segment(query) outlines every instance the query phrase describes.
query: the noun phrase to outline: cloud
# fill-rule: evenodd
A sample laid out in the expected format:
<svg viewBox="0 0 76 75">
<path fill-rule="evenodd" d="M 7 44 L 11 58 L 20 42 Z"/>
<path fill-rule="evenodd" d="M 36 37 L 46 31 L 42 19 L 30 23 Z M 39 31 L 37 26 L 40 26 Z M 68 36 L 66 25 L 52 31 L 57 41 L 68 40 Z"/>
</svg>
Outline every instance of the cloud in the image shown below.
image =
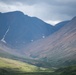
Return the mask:
<svg viewBox="0 0 76 75">
<path fill-rule="evenodd" d="M 52 24 L 59 22 L 59 21 L 68 20 L 74 17 L 75 15 L 76 17 L 76 7 L 75 9 L 76 5 L 76 0 L 0 0 L 0 12 L 5 12 L 19 10 L 30 16 L 35 16 L 49 23 L 53 23 Z"/>
</svg>

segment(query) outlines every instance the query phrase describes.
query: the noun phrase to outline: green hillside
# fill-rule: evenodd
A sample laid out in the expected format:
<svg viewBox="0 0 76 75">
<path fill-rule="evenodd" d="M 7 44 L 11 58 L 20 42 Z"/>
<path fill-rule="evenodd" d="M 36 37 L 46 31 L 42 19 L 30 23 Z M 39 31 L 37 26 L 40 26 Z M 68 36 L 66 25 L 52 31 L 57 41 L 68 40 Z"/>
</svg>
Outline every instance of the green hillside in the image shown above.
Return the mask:
<svg viewBox="0 0 76 75">
<path fill-rule="evenodd" d="M 70 66 L 62 68 L 57 69 L 54 73 L 54 75 L 76 75 L 76 65 L 72 66 Z"/>
<path fill-rule="evenodd" d="M 0 57 L 0 75 L 35 75 L 33 74 L 38 75 L 36 74 L 41 75 L 50 74 L 50 73 L 54 71 L 52 69 L 50 70 L 46 68 L 38 67 L 31 65 L 29 65 L 29 64 L 18 61 L 4 58 Z"/>
</svg>

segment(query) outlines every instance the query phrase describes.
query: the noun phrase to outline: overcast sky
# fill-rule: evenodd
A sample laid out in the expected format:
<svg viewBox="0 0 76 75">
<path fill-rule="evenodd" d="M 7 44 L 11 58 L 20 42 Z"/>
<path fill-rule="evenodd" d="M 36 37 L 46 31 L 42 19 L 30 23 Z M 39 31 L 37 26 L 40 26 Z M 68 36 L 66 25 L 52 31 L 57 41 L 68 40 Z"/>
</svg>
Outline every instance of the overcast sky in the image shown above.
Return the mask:
<svg viewBox="0 0 76 75">
<path fill-rule="evenodd" d="M 34 16 L 39 18 L 46 22 L 53 24 L 54 24 L 61 21 L 68 20 L 72 19 L 75 15 L 76 17 L 76 0 L 0 0 L 0 12 L 5 12 L 14 11 L 18 10 L 24 12 L 24 14 L 26 14 L 30 16 Z"/>
</svg>

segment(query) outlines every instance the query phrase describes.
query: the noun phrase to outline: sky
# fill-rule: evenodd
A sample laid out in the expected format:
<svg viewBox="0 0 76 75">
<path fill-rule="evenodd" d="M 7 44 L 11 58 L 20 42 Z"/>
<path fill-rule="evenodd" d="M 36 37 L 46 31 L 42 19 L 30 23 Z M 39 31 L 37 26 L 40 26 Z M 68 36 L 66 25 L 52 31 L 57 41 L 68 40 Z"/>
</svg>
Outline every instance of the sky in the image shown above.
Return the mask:
<svg viewBox="0 0 76 75">
<path fill-rule="evenodd" d="M 59 22 L 72 19 L 75 15 L 76 17 L 76 0 L 0 0 L 0 12 L 4 12 L 17 11 L 21 11 L 26 15 L 32 16 L 33 17 L 37 17 L 50 24 L 54 25 Z"/>
</svg>

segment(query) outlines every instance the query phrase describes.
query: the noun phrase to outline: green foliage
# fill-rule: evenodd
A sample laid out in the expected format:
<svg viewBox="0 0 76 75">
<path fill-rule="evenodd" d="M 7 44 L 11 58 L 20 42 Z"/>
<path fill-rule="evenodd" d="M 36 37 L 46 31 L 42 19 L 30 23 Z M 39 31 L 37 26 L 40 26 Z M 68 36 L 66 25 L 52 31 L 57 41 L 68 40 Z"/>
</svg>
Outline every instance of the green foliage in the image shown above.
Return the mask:
<svg viewBox="0 0 76 75">
<path fill-rule="evenodd" d="M 25 63 L 18 61 L 5 58 L 0 57 L 0 75 L 76 75 L 76 65 L 74 66 L 70 66 L 62 68 L 56 69 L 57 70 L 54 69 L 50 69 L 52 68 L 48 69 L 49 68 L 36 67 L 36 66 Z"/>
<path fill-rule="evenodd" d="M 47 75 L 51 73 L 52 72 L 54 71 L 52 70 L 50 70 L 46 68 L 38 67 L 31 65 L 29 65 L 29 64 L 18 61 L 4 58 L 0 57 L 0 75 L 46 75 L 47 73 Z"/>
<path fill-rule="evenodd" d="M 55 71 L 55 74 L 60 75 L 76 75 L 76 64 L 75 66 L 71 66 L 63 68 L 59 68 L 59 69 Z"/>
</svg>

